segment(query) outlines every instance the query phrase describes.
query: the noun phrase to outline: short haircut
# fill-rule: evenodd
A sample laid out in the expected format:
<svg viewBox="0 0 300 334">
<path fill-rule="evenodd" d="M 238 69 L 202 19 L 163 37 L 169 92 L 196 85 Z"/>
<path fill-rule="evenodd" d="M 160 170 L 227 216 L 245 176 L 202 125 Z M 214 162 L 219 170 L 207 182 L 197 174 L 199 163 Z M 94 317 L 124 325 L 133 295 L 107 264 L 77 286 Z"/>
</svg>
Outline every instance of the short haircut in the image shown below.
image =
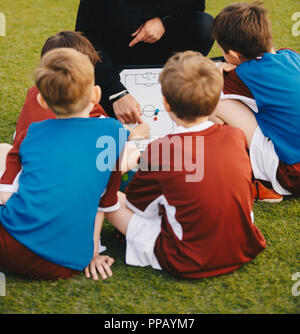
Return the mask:
<svg viewBox="0 0 300 334">
<path fill-rule="evenodd" d="M 169 59 L 160 75 L 160 81 L 162 88 L 162 93 L 170 106 L 173 113 L 180 119 L 188 121 L 193 121 L 197 118 L 203 116 L 209 116 L 214 110 L 220 98 L 221 92 L 223 88 L 223 76 L 221 72 L 217 67 L 215 63 L 198 52 L 190 51 L 176 53 Z"/>
<path fill-rule="evenodd" d="M 239 52 L 247 59 L 254 59 L 257 57 L 262 56 L 263 53 L 270 52 L 273 47 L 271 27 L 271 21 L 269 20 L 267 11 L 260 2 L 255 1 L 250 3 L 235 3 L 228 6 L 221 11 L 216 17 L 213 23 L 212 30 L 212 36 L 224 50 L 226 54 L 231 50 Z"/>
<path fill-rule="evenodd" d="M 87 56 L 73 49 L 67 48 L 60 48 L 47 52 L 43 57 L 36 71 L 35 82 L 42 96 L 50 108 L 59 116 L 67 116 L 78 113 L 86 108 L 89 104 L 93 85 L 94 87 L 94 68 L 91 62 Z"/>
<path fill-rule="evenodd" d="M 48 52 L 56 48 L 72 48 L 88 56 L 94 66 L 100 61 L 100 57 L 91 43 L 81 32 L 69 31 L 61 31 L 57 34 L 52 36 L 47 39 L 42 49 L 41 54 L 41 58 Z"/>
</svg>

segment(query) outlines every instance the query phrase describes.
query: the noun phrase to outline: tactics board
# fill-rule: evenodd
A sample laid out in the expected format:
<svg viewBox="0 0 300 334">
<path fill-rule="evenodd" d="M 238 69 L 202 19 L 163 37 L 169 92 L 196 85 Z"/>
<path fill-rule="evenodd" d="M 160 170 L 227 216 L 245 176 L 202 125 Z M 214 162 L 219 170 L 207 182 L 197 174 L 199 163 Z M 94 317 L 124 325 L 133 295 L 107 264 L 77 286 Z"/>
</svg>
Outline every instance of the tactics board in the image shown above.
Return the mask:
<svg viewBox="0 0 300 334">
<path fill-rule="evenodd" d="M 160 68 L 139 68 L 135 69 L 125 69 L 120 73 L 121 81 L 135 99 L 140 103 L 143 112 L 142 119 L 150 125 L 150 136 L 148 140 L 136 141 L 136 144 L 140 150 L 144 150 L 149 142 L 174 132 L 176 126 L 169 116 L 164 107 L 162 99 L 161 86 L 159 82 L 159 75 L 162 69 Z"/>
</svg>

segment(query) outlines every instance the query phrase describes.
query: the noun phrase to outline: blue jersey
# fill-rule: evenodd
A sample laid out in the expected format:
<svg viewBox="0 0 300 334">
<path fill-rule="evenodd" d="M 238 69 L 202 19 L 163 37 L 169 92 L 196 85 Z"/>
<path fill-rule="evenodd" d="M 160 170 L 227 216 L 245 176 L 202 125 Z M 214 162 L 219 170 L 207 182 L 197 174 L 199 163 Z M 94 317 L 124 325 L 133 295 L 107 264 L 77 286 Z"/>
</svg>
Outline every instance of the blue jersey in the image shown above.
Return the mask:
<svg viewBox="0 0 300 334">
<path fill-rule="evenodd" d="M 53 263 L 77 270 L 82 270 L 88 265 L 92 258 L 94 245 L 93 240 L 94 222 L 101 196 L 104 192 L 119 155 L 126 142 L 128 133 L 119 121 L 108 118 L 101 119 L 91 118 L 74 118 L 70 119 L 54 119 L 32 124 L 29 128 L 27 135 L 21 144 L 19 153 L 22 163 L 22 170 L 19 180 L 19 189 L 7 202 L 5 206 L 0 207 L 0 221 L 11 236 L 38 255 Z"/>
<path fill-rule="evenodd" d="M 293 51 L 285 49 L 279 51 L 275 54 L 265 53 L 261 59 L 253 60 L 243 63 L 237 67 L 236 72 L 239 77 L 250 90 L 257 104 L 259 113 L 255 114 L 258 123 L 264 135 L 272 140 L 277 154 L 280 160 L 285 163 L 290 165 L 295 164 L 300 162 L 300 55 Z"/>
</svg>

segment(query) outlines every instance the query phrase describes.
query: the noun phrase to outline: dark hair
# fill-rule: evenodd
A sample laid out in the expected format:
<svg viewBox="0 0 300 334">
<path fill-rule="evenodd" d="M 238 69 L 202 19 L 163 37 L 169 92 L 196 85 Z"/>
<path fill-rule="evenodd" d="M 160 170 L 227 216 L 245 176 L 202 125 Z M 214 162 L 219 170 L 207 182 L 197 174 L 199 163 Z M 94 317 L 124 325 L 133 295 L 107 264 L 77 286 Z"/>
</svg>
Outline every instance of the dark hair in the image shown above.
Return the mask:
<svg viewBox="0 0 300 334">
<path fill-rule="evenodd" d="M 100 57 L 91 43 L 81 32 L 69 31 L 60 31 L 59 33 L 48 38 L 45 43 L 42 49 L 41 54 L 41 58 L 48 52 L 54 49 L 59 48 L 72 48 L 88 56 L 94 66 L 100 61 Z"/>
<path fill-rule="evenodd" d="M 271 23 L 268 17 L 267 11 L 260 2 L 255 1 L 251 3 L 237 3 L 229 5 L 220 12 L 215 19 L 212 26 L 212 36 L 227 54 L 229 50 L 237 51 L 242 54 L 246 59 L 254 59 L 266 52 L 270 52 L 273 46 L 272 40 Z"/>
</svg>

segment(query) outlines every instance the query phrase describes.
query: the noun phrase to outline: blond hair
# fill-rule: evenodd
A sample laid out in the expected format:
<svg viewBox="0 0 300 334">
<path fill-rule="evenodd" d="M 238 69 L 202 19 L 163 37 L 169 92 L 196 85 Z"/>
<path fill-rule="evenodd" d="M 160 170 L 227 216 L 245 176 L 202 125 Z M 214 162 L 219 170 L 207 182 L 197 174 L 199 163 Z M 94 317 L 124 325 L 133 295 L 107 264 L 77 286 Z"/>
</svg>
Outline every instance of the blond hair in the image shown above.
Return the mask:
<svg viewBox="0 0 300 334">
<path fill-rule="evenodd" d="M 59 116 L 66 116 L 78 113 L 86 108 L 89 104 L 93 85 L 94 85 L 94 68 L 88 57 L 80 52 L 70 48 L 59 48 L 48 52 L 43 56 L 35 74 L 35 82 L 42 96 L 50 108 Z"/>
<path fill-rule="evenodd" d="M 193 122 L 198 117 L 210 115 L 214 110 L 219 100 L 221 92 L 223 88 L 223 77 L 221 72 L 213 62 L 198 52 L 190 51 L 176 54 L 169 59 L 160 75 L 160 82 L 162 86 L 162 92 L 172 110 L 178 118 Z"/>
</svg>

